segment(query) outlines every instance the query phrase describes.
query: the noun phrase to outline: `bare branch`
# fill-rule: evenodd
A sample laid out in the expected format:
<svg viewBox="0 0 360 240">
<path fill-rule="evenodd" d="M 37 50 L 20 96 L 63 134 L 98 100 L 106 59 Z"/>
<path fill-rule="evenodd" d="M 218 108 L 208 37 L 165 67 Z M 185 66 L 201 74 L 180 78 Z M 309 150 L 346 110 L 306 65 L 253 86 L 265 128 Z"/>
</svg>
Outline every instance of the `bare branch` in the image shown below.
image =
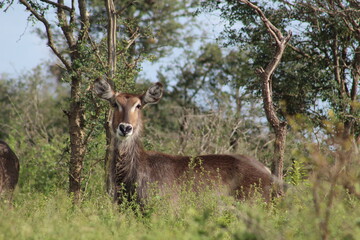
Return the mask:
<svg viewBox="0 0 360 240">
<path fill-rule="evenodd" d="M 128 43 L 128 44 L 125 48 L 124 50 L 127 51 L 130 47 L 136 40 L 140 35 L 140 33 L 135 33 L 137 34 L 133 34 L 131 38 L 127 41 Z"/>
<path fill-rule="evenodd" d="M 13 4 L 14 0 L 11 0 L 11 1 L 7 7 L 5 8 L 3 12 L 7 12 L 7 11 L 11 6 Z"/>
<path fill-rule="evenodd" d="M 280 121 L 277 115 L 277 111 L 275 109 L 272 97 L 272 76 L 276 68 L 279 64 L 282 57 L 287 44 L 293 34 L 290 31 L 286 37 L 283 36 L 280 30 L 275 27 L 266 17 L 259 7 L 253 4 L 247 0 L 238 0 L 243 3 L 244 3 L 256 11 L 256 12 L 261 18 L 270 35 L 272 36 L 276 43 L 276 49 L 274 54 L 271 60 L 268 64 L 265 69 L 261 68 L 256 70 L 260 77 L 262 81 L 262 92 L 264 108 L 267 119 L 270 124 L 274 130 L 275 134 L 274 152 L 272 169 L 275 175 L 281 180 L 283 176 L 283 162 L 285 146 L 287 127 L 287 121 Z M 282 190 L 281 188 L 279 194 L 282 195 Z"/>
<path fill-rule="evenodd" d="M 44 2 L 54 6 L 55 7 L 60 8 L 69 12 L 71 12 L 71 8 L 67 6 L 62 3 L 58 3 L 48 0 L 41 0 L 39 1 Z"/>
<path fill-rule="evenodd" d="M 75 0 L 73 0 L 71 1 L 71 5 L 70 20 L 70 25 L 73 26 L 75 25 L 76 18 L 75 13 Z"/>
<path fill-rule="evenodd" d="M 51 30 L 51 26 L 49 22 L 31 6 L 27 0 L 19 0 L 21 4 L 23 4 L 36 18 L 37 19 L 44 24 L 45 27 L 48 40 L 48 45 L 52 50 L 56 56 L 60 59 L 60 61 L 64 64 L 68 71 L 71 71 L 72 69 L 71 65 L 65 58 L 58 50 L 55 45 L 53 37 L 53 34 Z"/>
<path fill-rule="evenodd" d="M 137 29 L 132 33 L 132 35 L 128 41 L 127 39 L 127 46 L 123 49 L 120 51 L 119 50 L 117 54 L 120 54 L 118 55 L 125 53 L 131 46 L 136 40 L 136 39 L 140 37 L 141 34 L 139 32 L 139 28 L 135 28 Z"/>
<path fill-rule="evenodd" d="M 360 3 L 356 0 L 349 0 L 349 5 L 353 7 L 348 7 L 344 6 L 342 1 L 338 0 L 334 0 L 336 1 L 331 1 L 332 4 L 325 5 L 325 3 L 318 1 L 320 8 L 310 3 L 305 3 L 297 2 L 296 4 L 306 7 L 310 9 L 316 13 L 317 12 L 327 13 L 331 16 L 340 16 L 343 21 L 348 28 L 351 32 L 355 33 L 355 37 L 360 41 L 360 24 L 358 21 L 358 17 L 354 16 L 353 13 L 359 13 Z M 295 5 L 291 3 L 286 0 L 279 0 L 287 5 L 295 8 Z"/>
<path fill-rule="evenodd" d="M 72 49 L 76 45 L 75 40 L 73 35 L 72 28 L 67 22 L 67 18 L 63 8 L 59 7 L 58 6 L 57 16 L 58 14 L 59 22 L 60 26 L 68 44 L 69 48 Z M 58 0 L 59 5 L 64 5 L 64 0 Z M 72 13 L 73 9 L 70 9 L 69 7 L 69 12 Z M 47 0 L 41 0 L 44 1 L 49 1 Z"/>
<path fill-rule="evenodd" d="M 356 49 L 353 64 L 353 71 L 352 69 L 353 80 L 351 92 L 351 100 L 355 102 L 356 100 L 357 102 L 358 95 L 357 95 L 360 78 L 360 47 L 359 45 Z M 350 107 L 354 108 L 353 106 Z"/>
<path fill-rule="evenodd" d="M 109 72 L 108 76 L 110 80 L 109 82 L 112 87 L 114 87 L 114 82 L 113 84 L 112 80 L 115 74 L 116 64 L 116 11 L 115 6 L 113 0 L 105 0 L 105 2 L 108 18 L 108 25 L 107 29 L 108 37 L 108 64 Z"/>
<path fill-rule="evenodd" d="M 256 12 L 260 17 L 267 29 L 270 34 L 274 39 L 277 45 L 277 49 L 275 54 L 271 62 L 266 68 L 265 72 L 268 73 L 269 77 L 271 76 L 279 63 L 281 59 L 284 50 L 286 46 L 292 35 L 291 31 L 289 31 L 287 36 L 285 38 L 282 34 L 281 31 L 274 26 L 266 17 L 265 15 L 259 7 L 253 4 L 247 0 L 239 0 L 239 1 L 244 3 L 254 9 Z"/>
<path fill-rule="evenodd" d="M 277 43 L 278 44 L 280 43 L 283 38 L 283 36 L 280 30 L 275 27 L 266 17 L 265 15 L 260 8 L 249 1 L 247 0 L 238 0 L 241 2 L 249 6 L 255 10 L 260 17 L 270 34 L 271 34 Z"/>
<path fill-rule="evenodd" d="M 126 10 L 131 6 L 135 4 L 134 3 L 137 1 L 132 1 L 128 3 L 128 4 L 118 11 L 115 12 L 115 13 L 117 16 L 121 16 L 124 12 Z"/>
<path fill-rule="evenodd" d="M 78 7 L 80 12 L 81 28 L 80 32 L 79 33 L 78 42 L 82 42 L 83 41 L 85 36 L 87 36 L 86 34 L 88 30 L 90 24 L 89 21 L 89 15 L 87 10 L 86 1 L 87 0 L 78 0 Z"/>
<path fill-rule="evenodd" d="M 345 80 L 345 78 L 341 76 L 342 68 L 341 70 L 340 61 L 340 55 L 338 51 L 338 36 L 339 35 L 335 34 L 334 39 L 332 46 L 333 55 L 334 75 L 339 87 L 338 89 L 340 97 L 343 98 L 344 98 L 345 93 L 348 97 L 350 97 L 349 92 L 346 85 Z"/>
<path fill-rule="evenodd" d="M 289 47 L 296 52 L 301 55 L 307 58 L 311 59 L 315 58 L 314 57 L 305 52 L 291 44 L 288 44 Z"/>
<path fill-rule="evenodd" d="M 88 38 L 90 43 L 93 48 L 93 50 L 97 58 L 101 64 L 104 69 L 106 68 L 106 65 L 103 60 L 99 54 L 99 50 L 98 46 L 96 46 L 95 42 L 94 42 L 91 37 L 87 32 Z"/>
</svg>

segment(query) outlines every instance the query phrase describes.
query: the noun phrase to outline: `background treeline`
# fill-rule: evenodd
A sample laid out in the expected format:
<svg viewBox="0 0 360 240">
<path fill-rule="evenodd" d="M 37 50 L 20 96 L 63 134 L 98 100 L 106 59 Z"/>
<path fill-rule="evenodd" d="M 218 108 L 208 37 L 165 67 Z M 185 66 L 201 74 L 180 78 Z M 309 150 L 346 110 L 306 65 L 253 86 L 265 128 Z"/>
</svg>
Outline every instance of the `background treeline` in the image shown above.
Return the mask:
<svg viewBox="0 0 360 240">
<path fill-rule="evenodd" d="M 118 237 L 156 239 L 179 238 L 292 239 L 355 239 L 360 234 L 359 223 L 360 173 L 359 169 L 360 119 L 359 87 L 360 71 L 360 4 L 354 0 L 316 1 L 260 1 L 256 3 L 274 25 L 284 33 L 291 30 L 293 34 L 279 66 L 272 77 L 273 96 L 276 112 L 280 119 L 288 123 L 283 174 L 290 188 L 285 197 L 265 206 L 260 202 L 235 203 L 231 200 L 205 194 L 201 198 L 185 191 L 181 202 L 175 211 L 162 199 L 153 199 L 146 216 L 134 214 L 131 202 L 115 208 L 105 193 L 104 178 L 104 159 L 106 148 L 105 124 L 108 106 L 94 96 L 91 90 L 92 81 L 98 76 L 109 75 L 108 16 L 103 0 L 79 1 L 87 9 L 64 8 L 50 1 L 35 1 L 21 0 L 22 4 L 34 11 L 30 18 L 43 23 L 44 27 L 37 30 L 40 37 L 48 39 L 51 31 L 53 42 L 48 43 L 57 57 L 15 78 L 9 78 L 5 73 L 0 76 L 0 138 L 8 142 L 21 160 L 20 184 L 15 197 L 14 210 L 0 209 L 9 221 L 0 223 L 0 239 L 59 238 L 92 239 Z M 160 103 L 145 109 L 144 145 L 146 149 L 176 154 L 231 153 L 247 154 L 255 157 L 270 167 L 273 160 L 274 134 L 266 119 L 262 104 L 261 83 L 254 70 L 265 66 L 271 59 L 275 46 L 261 20 L 252 9 L 237 1 L 169 1 L 114 1 L 117 12 L 116 70 L 111 79 L 119 91 L 141 92 L 152 81 L 161 81 L 166 87 L 166 93 Z M 150 61 L 158 67 L 156 78 L 149 79 L 141 66 Z M 79 187 L 80 206 L 74 208 L 65 192 L 76 194 L 76 183 Z M 209 31 L 208 18 L 219 20 L 219 36 Z M 56 16 L 54 21 L 46 25 L 47 13 Z M 19 232 L 12 229 L 14 224 L 22 225 Z M 74 165 L 82 170 L 74 176 Z M 57 230 L 53 227 L 55 223 L 62 226 Z M 1 4 L 5 9 L 8 3 Z"/>
</svg>

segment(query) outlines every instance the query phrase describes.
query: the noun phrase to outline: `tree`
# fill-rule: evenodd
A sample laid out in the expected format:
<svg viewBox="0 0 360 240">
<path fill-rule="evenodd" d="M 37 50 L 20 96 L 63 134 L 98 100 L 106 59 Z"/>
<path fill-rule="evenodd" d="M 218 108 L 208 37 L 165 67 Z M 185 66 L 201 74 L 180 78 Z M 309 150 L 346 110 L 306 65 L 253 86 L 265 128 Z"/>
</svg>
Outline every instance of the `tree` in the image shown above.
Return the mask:
<svg viewBox="0 0 360 240">
<path fill-rule="evenodd" d="M 61 0 L 56 3 L 51 1 L 36 2 L 25 0 L 20 0 L 20 3 L 25 6 L 28 11 L 39 21 L 43 24 L 46 32 L 46 36 L 48 40 L 48 45 L 60 61 L 69 75 L 71 89 L 69 110 L 65 112 L 68 118 L 70 141 L 70 145 L 71 153 L 69 165 L 69 192 L 73 194 L 74 200 L 76 203 L 80 201 L 81 187 L 81 174 L 83 166 L 83 161 L 86 150 L 86 143 L 84 110 L 84 101 L 82 88 L 84 87 L 85 76 L 84 71 L 84 64 L 89 58 L 85 55 L 88 53 L 86 48 L 88 44 L 89 40 L 88 30 L 90 25 L 87 5 L 85 0 L 79 0 L 77 8 L 74 1 L 70 8 Z M 45 14 L 49 7 L 56 7 L 58 30 L 47 18 Z M 57 44 L 54 38 L 60 38 L 66 43 L 65 48 Z M 75 16 L 77 11 L 79 12 L 79 17 Z"/>
<path fill-rule="evenodd" d="M 40 65 L 32 70 L 23 74 L 16 78 L 10 78 L 5 75 L 0 77 L 0 117 L 0 139 L 7 139 L 11 138 L 18 139 L 24 139 L 27 144 L 31 146 L 39 145 L 39 141 L 49 143 L 55 141 L 67 131 L 65 118 L 60 114 L 61 110 L 57 108 L 62 105 L 66 104 L 67 89 L 60 85 L 54 85 L 52 81 L 54 76 L 47 74 L 42 71 Z"/>
<path fill-rule="evenodd" d="M 285 5 L 295 14 L 287 17 L 292 21 L 302 20 L 306 25 L 304 33 L 304 38 L 296 41 L 292 47 L 293 50 L 302 56 L 308 61 L 319 61 L 328 67 L 324 68 L 330 76 L 330 80 L 326 79 L 322 83 L 322 85 L 330 85 L 330 88 L 320 94 L 329 103 L 343 123 L 343 135 L 344 139 L 356 137 L 359 139 L 360 131 L 359 85 L 360 73 L 360 24 L 358 20 L 360 17 L 360 2 L 353 0 L 342 1 L 338 0 L 332 1 L 318 1 L 296 1 L 293 3 L 283 1 Z M 311 43 L 305 41 L 305 37 L 311 39 Z"/>
<path fill-rule="evenodd" d="M 255 119 L 259 117 L 257 99 L 246 87 L 246 83 L 256 78 L 253 71 L 248 63 L 249 56 L 244 52 L 237 48 L 225 49 L 220 47 L 218 43 L 211 42 L 205 43 L 197 50 L 189 50 L 161 70 L 158 76 L 159 80 L 172 86 L 164 97 L 168 100 L 165 102 L 172 102 L 172 109 L 174 109 L 174 105 L 181 110 L 171 110 L 172 114 L 164 114 L 159 117 L 155 117 L 151 122 L 157 122 L 161 120 L 161 126 L 171 126 L 173 131 L 175 125 L 180 133 L 180 153 L 186 148 L 186 144 L 188 137 L 190 120 L 194 114 L 208 114 L 214 111 L 220 114 L 216 116 L 224 115 L 222 116 L 232 122 L 231 123 L 226 134 L 231 136 L 228 140 L 229 146 L 222 146 L 236 152 L 238 143 L 241 137 L 246 137 L 249 145 L 254 148 L 258 145 L 257 138 L 255 141 L 255 131 L 258 135 L 261 129 Z M 162 112 L 158 110 L 152 112 L 149 117 L 153 115 L 157 116 Z M 175 119 L 176 123 L 173 123 L 175 114 Z"/>
<path fill-rule="evenodd" d="M 188 16 L 191 8 L 191 2 L 187 1 L 168 1 L 162 2 L 144 1 L 140 2 L 131 0 L 129 1 L 116 1 L 116 6 L 113 0 L 109 0 L 105 1 L 106 11 L 108 17 L 107 38 L 108 67 L 109 71 L 107 80 L 114 90 L 115 85 L 114 82 L 119 75 L 116 75 L 117 72 L 125 72 L 122 70 L 125 66 L 125 71 L 133 71 L 143 56 L 152 53 L 160 57 L 166 54 L 167 47 L 172 46 L 179 46 L 179 41 L 178 31 L 184 27 L 176 21 L 177 18 Z M 112 119 L 113 110 L 110 108 L 107 115 L 107 120 L 105 125 L 107 145 L 105 160 L 106 187 L 109 194 L 113 196 L 114 187 L 111 180 L 109 165 L 114 154 L 114 149 L 111 149 L 110 124 L 109 119 Z M 93 17 L 93 19 L 101 18 L 103 14 L 103 8 L 97 6 L 103 3 L 96 1 L 91 1 L 93 8 L 96 12 Z M 117 71 L 117 56 L 120 56 L 121 64 L 120 70 Z M 117 15 L 121 14 L 120 21 L 117 21 Z M 94 24 L 95 29 L 100 26 Z M 116 41 L 118 37 L 121 41 Z M 119 31 L 116 29 L 119 25 Z M 151 24 L 155 29 L 151 28 Z"/>
<path fill-rule="evenodd" d="M 127 29 L 128 36 L 122 41 L 113 40 L 112 50 L 108 54 L 113 54 L 110 58 L 114 60 L 114 48 L 116 48 L 116 57 L 122 60 L 115 69 L 115 64 L 110 62 L 109 56 L 109 65 L 102 50 L 106 48 L 103 31 L 96 31 L 95 26 L 102 26 L 101 19 L 93 18 L 90 12 L 100 9 L 104 9 L 103 5 L 97 7 L 91 2 L 84 0 L 72 1 L 69 5 L 62 0 L 56 2 L 48 0 L 35 1 L 29 0 L 20 0 L 20 4 L 24 5 L 29 12 L 31 19 L 41 22 L 45 31 L 43 35 L 48 41 L 48 45 L 59 61 L 60 67 L 65 69 L 64 79 L 69 83 L 70 87 L 69 109 L 64 111 L 68 118 L 70 142 L 69 181 L 69 192 L 73 194 L 75 202 L 79 202 L 81 198 L 81 176 L 87 144 L 91 139 L 97 120 L 102 112 L 101 108 L 94 103 L 92 94 L 90 90 L 90 85 L 93 79 L 108 72 L 110 79 L 114 77 L 123 88 L 127 82 L 132 82 L 139 69 L 138 62 L 143 58 L 139 56 L 145 54 L 140 47 L 133 48 L 141 50 L 134 55 L 128 53 L 130 48 L 134 45 L 135 41 L 145 41 L 148 37 L 140 38 L 146 34 L 140 31 L 140 27 L 136 25 L 142 23 L 143 30 L 148 23 L 139 19 L 130 25 L 124 18 L 118 19 L 122 24 L 120 29 Z M 126 11 L 132 11 L 134 16 L 144 10 L 151 16 L 151 10 L 139 8 L 135 1 L 129 1 L 125 6 L 114 13 L 114 9 L 107 9 L 112 14 L 122 17 Z M 165 16 L 172 16 L 172 11 L 162 13 L 158 21 Z M 119 35 L 124 34 L 109 25 L 109 30 L 113 30 L 112 35 L 115 29 Z M 54 22 L 51 15 L 54 8 L 56 16 Z M 175 24 L 177 18 L 173 16 L 172 20 Z M 177 33 L 176 28 L 171 34 Z M 12 5 L 12 0 L 7 2 Z M 110 1 L 106 6 L 111 6 Z M 181 11 L 178 7 L 175 11 Z M 177 23 L 177 27 L 182 26 Z M 110 65 L 112 70 L 108 70 Z M 150 41 L 149 46 L 153 45 Z"/>
<path fill-rule="evenodd" d="M 265 1 L 261 1 L 257 4 L 262 8 L 265 15 L 282 31 L 286 29 L 293 29 L 294 33 L 290 44 L 290 48 L 285 51 L 283 60 L 278 71 L 274 75 L 274 102 L 281 112 L 282 118 L 303 114 L 310 118 L 313 124 L 324 128 L 323 121 L 329 117 L 326 111 L 330 108 L 334 110 L 337 116 L 343 123 L 344 136 L 359 138 L 359 89 L 358 62 L 359 42 L 358 38 L 359 26 L 359 3 L 353 0 L 341 1 L 291 1 L 279 0 L 269 4 Z M 263 65 L 268 60 L 273 47 L 266 44 L 269 40 L 265 29 L 246 7 L 238 5 L 238 1 L 229 0 L 224 4 L 214 1 L 209 1 L 204 5 L 205 9 L 212 11 L 217 8 L 221 11 L 222 17 L 229 21 L 222 37 L 229 44 L 234 44 L 241 38 L 240 46 L 250 52 L 252 58 L 251 64 L 256 68 Z M 246 85 L 254 91 L 260 93 L 259 82 L 253 81 Z M 239 28 L 238 21 L 243 24 Z"/>
<path fill-rule="evenodd" d="M 262 81 L 262 92 L 264 108 L 266 115 L 268 121 L 274 130 L 275 134 L 274 152 L 273 161 L 273 165 L 272 169 L 275 176 L 282 180 L 283 176 L 283 166 L 285 146 L 287 130 L 287 122 L 279 120 L 278 114 L 275 108 L 273 103 L 272 84 L 272 76 L 275 70 L 279 64 L 288 42 L 292 36 L 291 31 L 285 38 L 282 34 L 267 18 L 264 14 L 259 7 L 246 0 L 239 0 L 256 11 L 256 12 L 261 18 L 269 33 L 275 41 L 276 47 L 272 60 L 268 63 L 265 69 L 261 68 L 257 70 L 260 77 Z"/>
<path fill-rule="evenodd" d="M 326 120 L 332 117 L 327 110 L 332 109 L 340 123 L 338 127 L 345 140 L 353 142 L 355 137 L 359 140 L 359 87 L 358 64 L 359 42 L 358 38 L 359 26 L 359 3 L 353 0 L 343 1 L 291 1 L 279 0 L 270 4 L 265 1 L 259 1 L 258 5 L 271 22 L 283 32 L 291 28 L 294 32 L 289 48 L 284 51 L 284 55 L 278 69 L 272 76 L 272 94 L 275 108 L 281 121 L 300 115 L 305 115 L 308 123 L 326 130 Z M 228 21 L 226 28 L 221 37 L 228 45 L 239 44 L 242 49 L 249 52 L 250 59 L 249 63 L 255 68 L 263 66 L 270 61 L 275 46 L 268 44 L 270 40 L 266 28 L 259 19 L 255 17 L 251 9 L 234 0 L 229 0 L 225 3 L 217 1 L 209 1 L 203 4 L 206 11 L 213 11 L 217 9 L 221 12 L 221 16 Z M 260 79 L 246 82 L 246 87 L 251 91 L 260 95 L 262 89 Z"/>
<path fill-rule="evenodd" d="M 127 0 L 123 1 L 115 0 L 114 5 L 116 6 L 117 24 L 117 30 L 118 44 L 128 44 L 128 41 L 137 35 L 136 41 L 130 45 L 126 57 L 129 58 L 127 62 L 131 63 L 130 59 L 134 60 L 143 55 L 152 54 L 157 59 L 167 55 L 175 47 L 183 47 L 192 42 L 193 38 L 187 29 L 187 24 L 191 23 L 191 26 L 195 26 L 192 17 L 192 13 L 197 5 L 196 1 L 188 0 L 183 1 L 173 0 L 154 1 L 148 0 L 139 0 L 141 1 Z M 106 11 L 103 7 L 103 1 L 96 0 L 88 1 L 91 6 L 91 20 L 93 23 L 90 30 L 95 34 L 103 31 L 103 24 Z"/>
</svg>

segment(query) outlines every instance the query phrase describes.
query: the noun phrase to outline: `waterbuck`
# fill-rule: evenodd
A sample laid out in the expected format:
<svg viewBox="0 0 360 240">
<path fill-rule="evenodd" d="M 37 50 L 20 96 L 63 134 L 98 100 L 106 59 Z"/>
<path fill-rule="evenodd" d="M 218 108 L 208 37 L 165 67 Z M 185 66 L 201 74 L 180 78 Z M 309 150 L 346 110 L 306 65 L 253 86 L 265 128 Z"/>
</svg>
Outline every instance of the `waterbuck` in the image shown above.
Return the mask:
<svg viewBox="0 0 360 240">
<path fill-rule="evenodd" d="M 15 188 L 18 181 L 19 175 L 19 161 L 17 157 L 13 151 L 11 149 L 5 142 L 0 140 L 0 196 L 5 196 L 6 199 L 10 201 L 12 200 L 12 195 L 13 191 Z"/>
<path fill-rule="evenodd" d="M 112 115 L 108 119 L 111 137 L 110 144 L 111 151 L 109 173 L 111 183 L 114 187 L 113 192 L 114 201 L 118 201 L 122 197 L 121 192 L 127 194 L 127 196 L 132 196 L 136 193 L 137 198 L 140 202 L 144 202 L 149 195 L 150 187 L 156 185 L 160 192 L 165 191 L 171 188 L 175 189 L 185 182 L 189 172 L 195 175 L 193 179 L 198 182 L 208 183 L 213 182 L 217 182 L 221 191 L 240 199 L 243 199 L 254 193 L 255 185 L 259 190 L 265 199 L 269 200 L 272 185 L 275 179 L 270 172 L 261 162 L 243 155 L 204 155 L 195 157 L 171 155 L 159 152 L 151 151 L 145 151 L 142 145 L 141 139 L 141 135 L 143 127 L 142 120 L 142 110 L 146 105 L 158 103 L 163 94 L 163 85 L 160 83 L 156 83 L 147 90 L 144 94 L 138 95 L 125 93 L 115 92 L 106 80 L 99 78 L 94 81 L 94 91 L 99 97 L 108 101 L 113 108 Z"/>
</svg>

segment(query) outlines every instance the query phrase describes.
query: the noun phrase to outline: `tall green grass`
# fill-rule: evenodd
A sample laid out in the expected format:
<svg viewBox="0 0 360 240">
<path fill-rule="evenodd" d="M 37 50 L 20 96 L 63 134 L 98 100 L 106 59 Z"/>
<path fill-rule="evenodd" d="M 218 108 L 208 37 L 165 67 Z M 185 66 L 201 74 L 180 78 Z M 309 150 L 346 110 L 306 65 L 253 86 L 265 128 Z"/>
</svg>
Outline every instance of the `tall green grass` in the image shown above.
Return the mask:
<svg viewBox="0 0 360 240">
<path fill-rule="evenodd" d="M 17 188 L 13 205 L 10 209 L 4 204 L 0 209 L 0 239 L 118 239 L 321 239 L 321 230 L 318 225 L 323 219 L 316 213 L 311 184 L 300 184 L 295 187 L 290 187 L 285 197 L 277 199 L 270 203 L 264 203 L 261 198 L 247 201 L 236 201 L 230 197 L 215 195 L 208 191 L 204 191 L 199 194 L 183 191 L 182 195 L 176 203 L 157 196 L 151 198 L 143 211 L 136 211 L 140 208 L 133 202 L 123 204 L 119 206 L 112 203 L 111 199 L 103 193 L 95 191 L 78 206 L 73 206 L 71 198 L 64 189 L 53 190 L 45 194 L 37 192 L 27 192 Z M 360 234 L 360 207 L 359 200 L 348 194 L 343 189 L 339 188 L 331 209 L 331 218 L 329 224 L 329 239 L 357 239 Z M 326 195 L 320 203 L 322 207 L 326 207 Z"/>
<path fill-rule="evenodd" d="M 247 201 L 236 201 L 230 197 L 216 195 L 205 187 L 201 193 L 194 193 L 187 188 L 183 188 L 177 202 L 154 193 L 142 210 L 135 202 L 126 202 L 119 206 L 113 203 L 110 197 L 105 194 L 103 157 L 105 153 L 105 137 L 101 126 L 91 137 L 84 162 L 83 181 L 83 198 L 80 205 L 73 207 L 71 197 L 67 192 L 67 177 L 69 155 L 67 134 L 59 128 L 54 129 L 50 137 L 42 136 L 36 128 L 29 137 L 22 126 L 28 121 L 14 118 L 10 123 L 13 130 L 6 133 L 6 140 L 18 156 L 21 163 L 20 180 L 14 196 L 13 206 L 9 208 L 7 204 L 0 202 L 0 240 L 19 239 L 87 239 L 210 239 L 305 239 L 360 239 L 360 162 L 359 153 L 351 149 L 352 144 L 345 140 L 340 140 L 336 134 L 336 124 L 329 122 L 329 128 L 317 145 L 311 134 L 312 130 L 296 135 L 296 125 L 292 123 L 293 132 L 289 133 L 285 161 L 285 178 L 289 185 L 288 190 L 284 196 L 268 204 L 258 197 Z M 250 126 L 237 126 L 236 121 L 226 114 L 210 114 L 189 117 L 191 124 L 182 135 L 175 132 L 162 132 L 150 126 L 144 139 L 146 149 L 158 150 L 173 154 L 180 152 L 192 156 L 205 153 L 234 153 L 251 155 L 265 163 L 269 163 L 272 155 L 270 133 L 251 131 L 248 135 L 244 134 Z M 229 142 L 239 130 L 236 147 L 230 147 Z M 39 110 L 48 109 L 39 106 Z"/>
</svg>

